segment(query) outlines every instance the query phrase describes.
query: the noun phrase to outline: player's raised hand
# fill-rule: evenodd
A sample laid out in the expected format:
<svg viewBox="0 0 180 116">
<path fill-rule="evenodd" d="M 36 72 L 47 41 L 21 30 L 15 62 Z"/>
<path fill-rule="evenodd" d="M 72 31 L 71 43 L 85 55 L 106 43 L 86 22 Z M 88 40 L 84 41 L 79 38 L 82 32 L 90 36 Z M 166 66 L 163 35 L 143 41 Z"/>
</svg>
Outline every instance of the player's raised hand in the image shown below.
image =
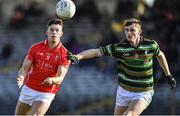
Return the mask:
<svg viewBox="0 0 180 116">
<path fill-rule="evenodd" d="M 49 78 L 47 78 L 41 83 L 44 84 L 49 85 L 53 85 L 53 78 L 47 77 Z"/>
<path fill-rule="evenodd" d="M 19 88 L 21 88 L 23 84 L 24 80 L 24 77 L 19 75 L 18 74 L 17 80 L 17 84 Z"/>
<path fill-rule="evenodd" d="M 75 55 L 68 51 L 67 52 L 67 56 L 66 56 L 69 61 L 70 59 L 72 63 L 79 61 L 78 60 L 78 59 Z"/>
<path fill-rule="evenodd" d="M 176 82 L 175 78 L 171 75 L 169 75 L 167 76 L 168 80 L 168 84 L 172 87 L 170 88 L 173 89 L 176 87 Z"/>
</svg>

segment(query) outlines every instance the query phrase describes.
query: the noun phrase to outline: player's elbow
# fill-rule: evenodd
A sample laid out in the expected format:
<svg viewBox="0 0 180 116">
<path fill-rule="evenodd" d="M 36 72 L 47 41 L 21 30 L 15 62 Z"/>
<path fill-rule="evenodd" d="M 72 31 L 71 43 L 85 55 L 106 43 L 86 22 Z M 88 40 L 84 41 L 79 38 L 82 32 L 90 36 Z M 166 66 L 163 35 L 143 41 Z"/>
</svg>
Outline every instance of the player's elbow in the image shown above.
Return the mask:
<svg viewBox="0 0 180 116">
<path fill-rule="evenodd" d="M 101 56 L 101 54 L 100 49 L 93 49 L 94 51 L 94 56 L 97 57 Z"/>
<path fill-rule="evenodd" d="M 59 79 L 57 80 L 53 80 L 52 83 L 55 84 L 60 85 L 62 81 Z"/>
</svg>

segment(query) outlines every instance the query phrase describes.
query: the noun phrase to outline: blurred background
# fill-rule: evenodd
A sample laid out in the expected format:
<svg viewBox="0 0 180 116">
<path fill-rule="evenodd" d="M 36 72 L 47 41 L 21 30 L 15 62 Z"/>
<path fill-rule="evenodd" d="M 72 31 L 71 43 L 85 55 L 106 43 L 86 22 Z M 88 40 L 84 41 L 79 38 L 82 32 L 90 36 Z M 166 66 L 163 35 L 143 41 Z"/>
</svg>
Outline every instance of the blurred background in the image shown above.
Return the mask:
<svg viewBox="0 0 180 116">
<path fill-rule="evenodd" d="M 179 84 L 180 76 L 180 38 L 180 0 L 73 0 L 77 8 L 75 16 L 70 20 L 64 22 L 64 35 L 61 40 L 66 48 L 71 52 L 76 53 L 92 48 L 97 48 L 97 47 L 120 41 L 124 36 L 122 25 L 122 21 L 127 18 L 134 17 L 141 19 L 143 26 L 143 36 L 157 41 L 161 49 L 166 55 L 172 75 L 177 79 L 177 87 L 175 91 L 171 91 L 164 74 L 163 73 L 156 60 L 154 60 L 155 95 L 153 96 L 153 100 L 149 107 L 142 114 L 154 114 L 158 115 L 169 114 L 180 114 L 180 88 Z M 58 0 L 0 0 L 0 115 L 10 115 L 14 114 L 15 107 L 18 100 L 20 90 L 18 88 L 16 82 L 17 73 L 30 46 L 35 43 L 45 39 L 46 24 L 49 19 L 56 17 L 55 11 L 55 7 Z M 112 57 L 101 57 L 79 62 L 71 66 L 67 75 L 60 88 L 60 90 L 53 101 L 47 114 L 57 115 L 62 114 L 80 114 L 113 115 L 117 85 L 115 61 Z"/>
</svg>

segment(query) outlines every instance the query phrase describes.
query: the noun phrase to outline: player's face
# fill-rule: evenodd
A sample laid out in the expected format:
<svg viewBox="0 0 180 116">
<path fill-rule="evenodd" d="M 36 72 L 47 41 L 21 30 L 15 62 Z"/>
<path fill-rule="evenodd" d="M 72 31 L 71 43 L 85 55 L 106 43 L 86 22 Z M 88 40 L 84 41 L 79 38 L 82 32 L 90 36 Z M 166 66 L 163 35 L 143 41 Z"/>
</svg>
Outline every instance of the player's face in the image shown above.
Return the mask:
<svg viewBox="0 0 180 116">
<path fill-rule="evenodd" d="M 133 25 L 125 26 L 125 34 L 128 41 L 134 41 L 138 39 L 139 37 L 140 39 L 141 29 L 141 28 L 135 24 L 131 24 Z"/>
<path fill-rule="evenodd" d="M 62 26 L 58 24 L 53 24 L 49 26 L 46 33 L 47 33 L 48 39 L 49 42 L 58 43 L 60 42 L 60 38 L 61 38 L 63 34 L 62 30 Z"/>
</svg>

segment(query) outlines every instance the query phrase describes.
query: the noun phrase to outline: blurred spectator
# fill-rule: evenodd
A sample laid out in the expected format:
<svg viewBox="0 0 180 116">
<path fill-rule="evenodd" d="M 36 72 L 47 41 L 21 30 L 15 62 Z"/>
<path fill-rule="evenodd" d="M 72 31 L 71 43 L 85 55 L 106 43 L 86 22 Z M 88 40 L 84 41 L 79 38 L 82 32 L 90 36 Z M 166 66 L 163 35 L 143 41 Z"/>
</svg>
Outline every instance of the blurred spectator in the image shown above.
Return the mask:
<svg viewBox="0 0 180 116">
<path fill-rule="evenodd" d="M 77 10 L 77 11 L 76 15 L 78 19 L 83 17 L 87 17 L 91 19 L 94 24 L 100 23 L 99 22 L 101 18 L 101 15 L 97 6 L 94 0 L 85 0 L 82 4 Z"/>
<path fill-rule="evenodd" d="M 0 0 L 0 20 L 2 20 L 2 2 Z M 2 23 L 1 21 L 0 23 Z"/>
<path fill-rule="evenodd" d="M 5 44 L 2 48 L 2 50 L 0 56 L 0 63 L 2 67 L 7 66 L 9 62 L 11 56 L 12 56 L 14 48 L 12 44 L 10 43 Z"/>
<path fill-rule="evenodd" d="M 174 74 L 177 74 L 179 70 L 178 65 L 179 65 L 178 60 L 179 60 L 179 56 L 178 45 L 176 41 L 176 38 L 172 38 L 170 43 L 167 44 L 168 47 L 167 52 L 167 58 L 169 62 L 169 64 L 172 69 Z M 170 52 L 174 51 L 173 52 L 173 53 Z"/>
<path fill-rule="evenodd" d="M 68 48 L 69 51 L 72 51 L 72 53 L 80 52 L 80 47 L 77 41 L 76 42 L 77 39 L 74 33 L 72 33 L 69 38 L 67 42 L 65 43 L 65 47 Z"/>
<path fill-rule="evenodd" d="M 137 4 L 135 0 L 118 0 L 117 4 L 115 5 L 117 5 L 115 10 L 115 14 L 114 15 L 115 19 L 120 20 L 122 20 L 126 18 L 134 16 L 134 12 L 137 10 L 136 6 L 137 8 Z"/>
<path fill-rule="evenodd" d="M 28 7 L 26 13 L 27 17 L 36 16 L 43 16 L 45 13 L 42 6 L 41 5 L 41 4 L 36 1 L 32 1 Z"/>
<path fill-rule="evenodd" d="M 20 5 L 19 5 L 17 6 L 16 6 L 12 15 L 10 19 L 10 21 L 9 25 L 11 28 L 20 29 L 24 27 L 27 27 L 27 21 L 25 17 L 25 10 L 24 6 Z"/>
<path fill-rule="evenodd" d="M 13 52 L 13 48 L 14 49 L 12 44 L 10 43 L 8 43 L 4 45 L 2 49 L 1 56 L 0 54 L 0 59 L 9 59 L 11 56 Z"/>
</svg>

